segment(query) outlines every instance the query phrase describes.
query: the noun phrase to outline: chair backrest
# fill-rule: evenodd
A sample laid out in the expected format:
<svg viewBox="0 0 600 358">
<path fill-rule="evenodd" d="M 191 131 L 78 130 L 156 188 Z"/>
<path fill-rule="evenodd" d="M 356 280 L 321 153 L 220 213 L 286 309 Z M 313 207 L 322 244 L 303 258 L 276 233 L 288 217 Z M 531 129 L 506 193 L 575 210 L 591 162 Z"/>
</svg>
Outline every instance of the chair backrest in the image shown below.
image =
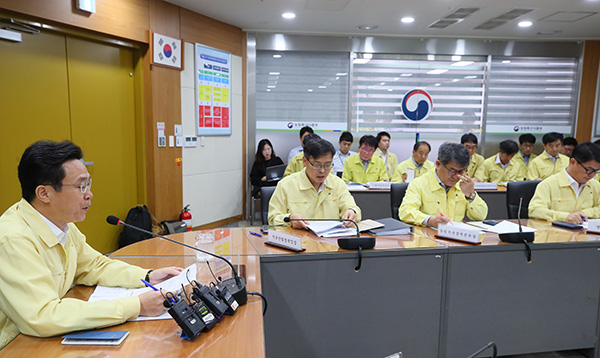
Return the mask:
<svg viewBox="0 0 600 358">
<path fill-rule="evenodd" d="M 398 216 L 398 209 L 401 204 L 407 189 L 409 183 L 391 183 L 391 190 L 390 194 L 391 202 L 391 217 L 395 219 L 399 219 Z"/>
<path fill-rule="evenodd" d="M 519 205 L 520 197 L 523 197 L 523 201 L 521 211 L 521 219 L 528 219 L 528 209 L 529 203 L 534 194 L 536 187 L 542 180 L 536 180 L 534 181 L 527 181 L 507 182 L 507 189 L 506 200 L 508 219 L 517 219 L 517 214 Z"/>
<path fill-rule="evenodd" d="M 268 214 L 269 202 L 272 195 L 276 188 L 276 186 L 265 186 L 261 187 L 261 216 L 263 226 L 268 224 Z"/>
</svg>

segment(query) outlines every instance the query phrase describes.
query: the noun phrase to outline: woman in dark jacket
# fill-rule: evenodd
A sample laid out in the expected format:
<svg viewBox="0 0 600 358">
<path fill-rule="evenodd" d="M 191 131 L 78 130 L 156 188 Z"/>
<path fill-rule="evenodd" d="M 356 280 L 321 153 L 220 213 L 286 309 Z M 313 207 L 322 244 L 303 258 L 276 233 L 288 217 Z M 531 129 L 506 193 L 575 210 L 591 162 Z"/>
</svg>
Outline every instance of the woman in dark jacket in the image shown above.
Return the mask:
<svg viewBox="0 0 600 358">
<path fill-rule="evenodd" d="M 250 174 L 251 184 L 253 185 L 252 196 L 257 197 L 262 186 L 276 186 L 278 182 L 266 182 L 266 168 L 272 166 L 285 164 L 280 158 L 276 156 L 271 143 L 268 139 L 262 139 L 258 144 L 257 151 L 255 155 L 255 161 Z"/>
</svg>

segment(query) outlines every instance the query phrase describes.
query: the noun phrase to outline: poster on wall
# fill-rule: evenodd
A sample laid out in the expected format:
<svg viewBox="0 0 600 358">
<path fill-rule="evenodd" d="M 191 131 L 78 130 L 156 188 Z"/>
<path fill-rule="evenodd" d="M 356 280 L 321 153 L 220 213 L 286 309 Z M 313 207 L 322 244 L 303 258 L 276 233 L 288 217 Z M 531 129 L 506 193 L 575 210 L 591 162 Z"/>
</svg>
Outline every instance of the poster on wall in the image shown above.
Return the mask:
<svg viewBox="0 0 600 358">
<path fill-rule="evenodd" d="M 216 49 L 199 44 L 195 44 L 195 72 L 197 135 L 231 135 L 231 53 Z"/>
</svg>

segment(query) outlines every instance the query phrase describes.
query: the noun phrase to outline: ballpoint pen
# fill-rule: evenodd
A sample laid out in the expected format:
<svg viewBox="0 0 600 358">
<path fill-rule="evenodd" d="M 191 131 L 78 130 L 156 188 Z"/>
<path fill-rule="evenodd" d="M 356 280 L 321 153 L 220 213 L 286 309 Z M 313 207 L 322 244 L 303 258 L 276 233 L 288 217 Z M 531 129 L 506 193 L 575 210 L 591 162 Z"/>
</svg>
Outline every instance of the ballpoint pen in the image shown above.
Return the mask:
<svg viewBox="0 0 600 358">
<path fill-rule="evenodd" d="M 439 215 L 443 217 L 448 217 L 442 213 L 439 211 L 438 210 Z M 451 222 L 453 221 L 449 221 L 450 224 L 453 225 L 455 225 Z"/>
<path fill-rule="evenodd" d="M 259 233 L 253 231 L 249 231 L 250 234 L 260 237 L 263 237 L 263 235 Z"/>
<path fill-rule="evenodd" d="M 154 290 L 155 291 L 159 291 L 159 289 L 158 289 L 148 282 L 146 280 L 142 279 L 140 280 L 148 287 Z M 177 303 L 173 298 L 169 297 L 169 298 L 173 303 Z"/>
</svg>

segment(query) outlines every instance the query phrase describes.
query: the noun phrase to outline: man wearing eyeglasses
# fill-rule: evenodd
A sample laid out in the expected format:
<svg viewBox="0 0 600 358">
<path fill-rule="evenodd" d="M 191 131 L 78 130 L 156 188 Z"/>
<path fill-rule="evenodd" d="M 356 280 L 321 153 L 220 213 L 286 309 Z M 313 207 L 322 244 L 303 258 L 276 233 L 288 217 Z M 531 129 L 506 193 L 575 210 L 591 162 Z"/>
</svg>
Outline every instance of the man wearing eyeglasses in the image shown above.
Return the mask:
<svg viewBox="0 0 600 358">
<path fill-rule="evenodd" d="M 0 349 L 7 344 L 20 333 L 42 337 L 57 335 L 72 331 L 115 325 L 139 316 L 155 316 L 165 313 L 161 292 L 150 291 L 137 296 L 110 301 L 88 302 L 77 299 L 63 297 L 74 284 L 129 287 L 143 287 L 141 279 L 145 278 L 153 284 L 179 274 L 183 270 L 173 266 L 152 271 L 107 258 L 90 247 L 85 241 L 85 237 L 73 223 L 84 220 L 92 204 L 91 177 L 82 161 L 83 155 L 79 147 L 68 141 L 59 142 L 39 141 L 27 148 L 19 163 L 18 172 L 23 198 L 7 210 L 0 218 Z"/>
<path fill-rule="evenodd" d="M 443 224 L 453 221 L 463 221 L 465 215 L 472 220 L 480 221 L 486 218 L 488 210 L 487 204 L 479 197 L 474 189 L 475 180 L 465 172 L 468 167 L 470 159 L 469 152 L 462 144 L 446 142 L 441 145 L 438 151 L 438 158 L 435 164 L 435 169 L 411 181 L 399 210 L 399 219 L 410 224 L 429 226 L 437 228 L 439 224 Z"/>
<path fill-rule="evenodd" d="M 600 146 L 589 141 L 575 146 L 566 168 L 544 180 L 538 185 L 529 205 L 529 217 L 550 221 L 564 221 L 575 224 L 580 224 L 589 218 L 600 218 L 600 183 L 593 179 L 600 170 Z"/>
<path fill-rule="evenodd" d="M 305 168 L 299 172 L 282 179 L 279 183 L 269 202 L 269 224 L 277 226 L 285 225 L 284 218 L 288 216 L 299 221 L 290 221 L 291 227 L 299 229 L 307 229 L 307 219 L 313 218 L 334 220 L 342 218 L 357 221 L 361 219 L 361 212 L 347 188 L 343 180 L 334 175 L 330 175 L 335 149 L 331 143 L 321 138 L 316 138 L 305 143 L 303 161 Z M 344 222 L 345 226 L 350 227 L 354 225 L 350 222 Z"/>
<path fill-rule="evenodd" d="M 378 145 L 378 141 L 373 135 L 363 135 L 359 141 L 359 153 L 351 156 L 346 159 L 342 176 L 343 180 L 348 182 L 363 183 L 381 181 L 388 181 L 389 179 L 383 159 L 380 157 L 373 155 Z"/>
</svg>

